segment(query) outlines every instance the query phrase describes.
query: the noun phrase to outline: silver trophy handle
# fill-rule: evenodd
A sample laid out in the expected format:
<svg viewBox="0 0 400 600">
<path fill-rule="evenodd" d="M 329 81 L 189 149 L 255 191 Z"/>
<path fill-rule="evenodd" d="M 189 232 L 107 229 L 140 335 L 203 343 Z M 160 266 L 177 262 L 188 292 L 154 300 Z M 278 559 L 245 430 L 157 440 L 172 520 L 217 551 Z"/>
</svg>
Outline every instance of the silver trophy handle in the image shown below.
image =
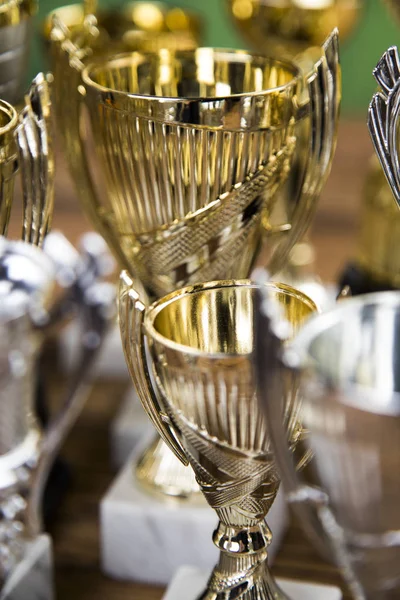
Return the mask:
<svg viewBox="0 0 400 600">
<path fill-rule="evenodd" d="M 284 424 L 284 404 L 285 394 L 284 390 L 285 370 L 298 379 L 302 376 L 298 358 L 290 348 L 283 349 L 283 338 L 281 334 L 284 325 L 282 319 L 268 294 L 261 289 L 257 293 L 257 302 L 255 306 L 255 347 L 254 362 L 258 396 L 266 417 L 275 458 L 285 490 L 287 500 L 292 505 L 308 535 L 323 556 L 329 560 L 333 556 L 355 598 L 359 600 L 363 598 L 361 590 L 347 559 L 347 553 L 342 531 L 329 507 L 327 496 L 322 490 L 303 481 L 299 472 L 303 461 L 299 465 L 295 465 L 292 451 L 289 447 Z M 267 390 L 265 398 L 263 390 Z"/>
<path fill-rule="evenodd" d="M 144 319 L 145 307 L 134 288 L 134 282 L 125 270 L 120 276 L 119 305 L 119 320 L 124 353 L 130 374 L 144 409 L 161 437 L 183 464 L 188 466 L 188 461 L 185 454 L 172 429 L 169 417 L 163 407 L 162 400 L 154 388 L 147 364 L 146 351 L 146 344 L 144 330 Z"/>
<path fill-rule="evenodd" d="M 307 157 L 302 184 L 294 201 L 294 206 L 290 225 L 285 224 L 273 229 L 287 232 L 285 241 L 280 248 L 276 261 L 273 256 L 269 269 L 274 273 L 285 265 L 280 264 L 280 257 L 286 257 L 291 248 L 305 233 L 313 216 L 319 196 L 329 174 L 336 146 L 336 135 L 341 95 L 341 84 L 339 54 L 339 31 L 335 28 L 322 46 L 323 54 L 311 73 L 305 78 L 308 89 L 310 120 L 310 136 Z M 299 107 L 300 113 L 303 107 Z"/>
<path fill-rule="evenodd" d="M 56 454 L 82 409 L 90 388 L 89 382 L 92 366 L 99 353 L 109 327 L 115 317 L 115 286 L 98 280 L 108 268 L 106 257 L 105 242 L 96 234 L 90 234 L 90 240 L 85 245 L 83 256 L 79 257 L 73 247 L 59 234 L 51 234 L 47 237 L 45 249 L 56 262 L 59 255 L 63 257 L 60 267 L 61 278 L 67 283 L 69 279 L 69 292 L 61 302 L 64 306 L 57 309 L 43 324 L 39 322 L 39 327 L 45 329 L 76 309 L 81 321 L 80 346 L 77 352 L 79 358 L 73 372 L 68 376 L 67 389 L 61 393 L 62 398 L 60 411 L 53 418 L 44 434 L 39 461 L 32 488 L 32 493 L 28 511 L 28 527 L 30 535 L 35 535 L 41 531 L 40 512 L 40 505 L 42 494 L 46 480 Z M 94 235 L 97 239 L 97 249 L 94 241 Z M 75 280 L 70 276 L 74 270 Z"/>
<path fill-rule="evenodd" d="M 33 81 L 25 100 L 25 107 L 19 115 L 19 124 L 15 133 L 18 148 L 19 160 L 19 165 L 22 181 L 23 203 L 23 219 L 22 240 L 41 247 L 50 227 L 54 201 L 54 155 L 52 141 L 50 86 L 52 79 L 51 75 L 46 76 L 40 72 Z"/>
<path fill-rule="evenodd" d="M 400 95 L 400 61 L 397 47 L 390 47 L 383 55 L 372 73 L 382 90 L 374 95 L 370 104 L 368 114 L 368 127 L 376 153 L 398 206 L 400 207 L 400 184 L 399 135 Z"/>
</svg>

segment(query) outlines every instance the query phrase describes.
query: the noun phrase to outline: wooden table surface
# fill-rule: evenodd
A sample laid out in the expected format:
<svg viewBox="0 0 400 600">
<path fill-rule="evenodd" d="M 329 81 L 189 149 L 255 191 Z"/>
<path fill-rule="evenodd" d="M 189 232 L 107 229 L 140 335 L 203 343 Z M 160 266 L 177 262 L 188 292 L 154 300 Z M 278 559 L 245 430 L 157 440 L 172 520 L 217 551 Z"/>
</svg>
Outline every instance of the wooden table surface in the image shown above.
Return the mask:
<svg viewBox="0 0 400 600">
<path fill-rule="evenodd" d="M 73 468 L 73 482 L 69 493 L 59 510 L 58 519 L 51 531 L 54 542 L 57 600 L 160 600 L 164 591 L 160 588 L 133 583 L 113 581 L 101 574 L 99 562 L 99 501 L 111 483 L 115 475 L 110 465 L 109 430 L 110 423 L 118 408 L 127 382 L 104 381 L 96 385 L 80 418 L 62 452 Z M 355 249 L 362 184 L 372 150 L 365 122 L 344 120 L 340 127 L 337 152 L 331 175 L 322 197 L 311 235 L 316 251 L 316 271 L 327 281 L 334 281 Z M 298 524 L 293 521 L 273 567 L 275 576 L 341 585 L 341 579 L 336 569 L 322 560 L 304 536 Z M 58 161 L 58 177 L 54 228 L 62 229 L 72 241 L 76 241 L 81 233 L 91 228 L 81 213 L 71 184 L 62 161 Z M 17 231 L 14 222 L 10 230 Z"/>
</svg>

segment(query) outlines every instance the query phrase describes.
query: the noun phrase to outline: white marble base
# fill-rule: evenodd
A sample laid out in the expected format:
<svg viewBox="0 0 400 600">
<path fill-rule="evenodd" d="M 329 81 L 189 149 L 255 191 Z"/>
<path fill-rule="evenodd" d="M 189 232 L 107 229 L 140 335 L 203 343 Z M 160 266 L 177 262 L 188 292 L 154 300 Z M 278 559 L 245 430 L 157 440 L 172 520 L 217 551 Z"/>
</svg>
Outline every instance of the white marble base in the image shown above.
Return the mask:
<svg viewBox="0 0 400 600">
<path fill-rule="evenodd" d="M 116 469 L 120 469 L 127 461 L 135 448 L 145 435 L 150 435 L 154 430 L 149 418 L 147 417 L 137 396 L 135 389 L 131 387 L 126 394 L 122 402 L 121 407 L 111 425 L 110 436 L 111 456 L 112 464 Z"/>
<path fill-rule="evenodd" d="M 3 589 L 0 593 L 0 600 L 54 600 L 53 564 L 52 557 L 52 544 L 49 535 L 42 534 L 35 541 L 28 543 L 24 559 L 19 563 L 7 581 Z"/>
<path fill-rule="evenodd" d="M 201 497 L 202 503 L 194 504 L 173 498 L 161 500 L 142 491 L 134 479 L 133 468 L 134 452 L 101 502 L 101 550 L 103 571 L 108 575 L 117 579 L 167 585 L 171 580 L 177 569 L 183 565 L 195 565 L 206 572 L 210 572 L 218 559 L 218 552 L 212 541 L 212 534 L 217 524 L 216 514 Z M 272 560 L 280 544 L 287 525 L 287 510 L 283 495 L 279 494 L 268 516 L 268 523 L 275 537 L 270 548 L 270 560 Z"/>
<path fill-rule="evenodd" d="M 205 587 L 210 574 L 195 567 L 183 566 L 176 574 L 174 578 L 162 600 L 196 600 Z M 292 580 L 277 579 L 278 584 L 284 592 L 293 600 L 341 600 L 342 596 L 341 590 L 336 587 L 317 584 L 300 582 Z"/>
</svg>

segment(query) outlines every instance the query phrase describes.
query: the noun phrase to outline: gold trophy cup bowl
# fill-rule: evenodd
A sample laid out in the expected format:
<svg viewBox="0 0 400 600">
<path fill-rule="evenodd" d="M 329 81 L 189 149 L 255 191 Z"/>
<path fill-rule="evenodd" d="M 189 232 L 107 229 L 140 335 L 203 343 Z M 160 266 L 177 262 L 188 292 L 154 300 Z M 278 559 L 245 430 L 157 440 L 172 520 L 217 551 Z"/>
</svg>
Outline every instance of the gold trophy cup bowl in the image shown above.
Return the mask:
<svg viewBox="0 0 400 600">
<path fill-rule="evenodd" d="M 0 99 L 0 231 L 3 236 L 6 233 L 10 214 L 13 196 L 14 192 L 15 176 L 18 169 L 18 157 L 17 146 L 15 138 L 15 132 L 18 125 L 18 114 L 14 107 Z"/>
<path fill-rule="evenodd" d="M 258 286 L 248 281 L 220 281 L 193 285 L 169 294 L 146 308 L 139 297 L 128 274 L 122 273 L 119 297 L 120 328 L 128 367 L 144 407 L 159 432 L 185 464 L 190 462 L 202 491 L 211 507 L 216 510 L 220 522 L 212 538 L 220 551 L 220 559 L 201 598 L 277 600 L 287 598 L 274 582 L 267 566 L 267 549 L 272 537 L 264 519 L 278 491 L 279 481 L 261 408 L 257 401 L 251 358 L 254 344 L 253 324 L 255 296 Z M 267 290 L 280 305 L 295 334 L 305 319 L 316 310 L 314 303 L 306 296 L 288 285 L 268 283 Z M 294 448 L 301 435 L 296 419 L 297 385 L 294 378 L 287 381 L 285 398 L 287 410 L 285 425 L 290 443 Z"/>
<path fill-rule="evenodd" d="M 328 174 L 333 153 L 338 109 L 338 43 L 336 31 L 325 43 L 322 56 L 308 80 L 307 94 L 301 103 L 299 96 L 300 73 L 292 64 L 240 51 L 206 48 L 183 52 L 131 53 L 87 63 L 90 46 L 78 49 L 65 30 L 56 23 L 52 33 L 55 62 L 56 103 L 70 167 L 81 200 L 98 231 L 103 235 L 119 261 L 150 298 L 159 297 L 184 285 L 224 277 L 247 278 L 265 238 L 279 251 L 273 257 L 283 262 L 293 244 L 308 224 L 315 207 L 315 200 Z M 296 139 L 292 132 L 299 121 L 305 121 L 309 143 L 308 168 L 301 187 L 294 195 L 292 221 L 271 232 L 269 216 L 274 204 L 275 192 L 287 176 Z M 153 450 L 140 463 L 137 473 L 139 480 L 148 487 L 177 496 L 189 496 L 194 487 L 193 479 L 185 485 L 176 473 L 179 463 L 161 475 Z M 88 37 L 92 34 L 93 20 L 87 22 Z M 170 486 L 171 480 L 180 482 L 177 486 Z"/>
</svg>

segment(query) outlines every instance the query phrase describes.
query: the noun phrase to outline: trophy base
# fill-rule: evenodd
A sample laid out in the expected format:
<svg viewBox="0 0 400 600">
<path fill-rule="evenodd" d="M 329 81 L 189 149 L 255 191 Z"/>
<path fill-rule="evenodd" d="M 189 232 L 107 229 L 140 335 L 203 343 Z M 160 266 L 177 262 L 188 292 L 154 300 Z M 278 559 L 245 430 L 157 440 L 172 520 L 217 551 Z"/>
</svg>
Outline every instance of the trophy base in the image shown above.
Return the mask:
<svg viewBox="0 0 400 600">
<path fill-rule="evenodd" d="M 54 600 L 53 568 L 52 553 L 52 545 L 49 535 L 42 534 L 34 541 L 28 543 L 25 555 L 23 559 L 14 570 L 0 593 L 0 600 Z"/>
<path fill-rule="evenodd" d="M 101 502 L 101 543 L 102 569 L 108 576 L 125 581 L 138 581 L 159 585 L 167 585 L 179 567 L 189 564 L 195 565 L 205 572 L 210 572 L 217 562 L 219 554 L 212 541 L 212 534 L 218 522 L 215 512 L 210 508 L 202 496 L 196 503 L 174 498 L 160 499 L 156 496 L 147 494 L 134 478 L 134 464 L 141 448 L 132 454 L 127 463 Z M 287 525 L 287 509 L 283 494 L 279 493 L 268 515 L 268 524 L 273 533 L 274 538 L 269 550 L 270 561 L 278 550 Z"/>
<path fill-rule="evenodd" d="M 121 407 L 111 425 L 110 437 L 111 455 L 112 464 L 116 469 L 120 469 L 127 461 L 130 456 L 139 443 L 143 440 L 144 435 L 150 436 L 154 429 L 149 419 L 143 409 L 135 390 L 132 386 L 125 396 L 122 402 Z"/>
<path fill-rule="evenodd" d="M 167 591 L 161 600 L 196 600 L 206 587 L 210 573 L 208 573 L 196 567 L 182 566 L 174 577 Z M 294 600 L 342 600 L 342 591 L 337 587 L 311 583 L 306 583 L 292 580 L 280 579 L 276 579 L 278 585 L 286 595 Z"/>
</svg>

